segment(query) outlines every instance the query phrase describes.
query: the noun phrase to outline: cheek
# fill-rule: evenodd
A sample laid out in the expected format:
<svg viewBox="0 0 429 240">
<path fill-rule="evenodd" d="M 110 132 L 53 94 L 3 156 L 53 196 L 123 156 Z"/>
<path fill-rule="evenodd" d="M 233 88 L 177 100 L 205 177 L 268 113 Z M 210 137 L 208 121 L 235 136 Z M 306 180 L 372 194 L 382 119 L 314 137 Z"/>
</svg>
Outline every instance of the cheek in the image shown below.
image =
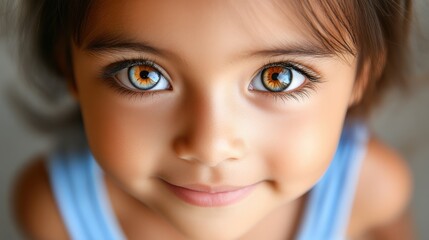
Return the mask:
<svg viewBox="0 0 429 240">
<path fill-rule="evenodd" d="M 159 168 L 159 164 L 162 157 L 162 153 L 166 151 L 163 147 L 167 137 L 165 128 L 172 125 L 170 115 L 172 110 L 158 107 L 156 96 L 155 98 L 146 100 L 151 104 L 144 104 L 144 100 L 137 97 L 133 100 L 126 96 L 122 96 L 107 87 L 97 84 L 88 82 L 94 81 L 86 77 L 87 82 L 81 81 L 79 92 L 80 103 L 88 142 L 94 156 L 103 168 L 105 172 L 123 184 L 132 188 L 141 188 L 144 180 L 150 178 Z"/>
<path fill-rule="evenodd" d="M 277 144 L 277 146 L 272 146 L 271 151 L 268 149 L 267 159 L 272 176 L 278 184 L 280 192 L 290 197 L 296 197 L 309 190 L 323 174 L 329 165 L 335 151 L 339 137 L 340 127 L 332 128 L 327 132 L 323 125 L 315 124 L 312 125 L 308 124 L 304 127 L 298 127 L 283 132 L 288 135 L 287 139 L 283 136 L 282 144 Z"/>
<path fill-rule="evenodd" d="M 154 142 L 158 142 L 159 135 L 156 134 L 156 127 L 150 116 L 145 116 L 132 111 L 129 106 L 125 106 L 117 102 L 110 100 L 106 101 L 107 98 L 100 98 L 100 101 L 95 100 L 87 101 L 82 106 L 85 127 L 89 143 L 95 157 L 104 168 L 113 172 L 115 176 L 122 178 L 132 178 L 139 175 L 147 175 L 144 171 L 150 172 L 150 169 L 155 167 L 152 160 L 156 151 Z"/>
<path fill-rule="evenodd" d="M 265 120 L 271 123 L 263 131 L 271 134 L 263 134 L 267 137 L 262 138 L 261 150 L 266 156 L 268 166 L 273 178 L 278 184 L 278 189 L 280 193 L 289 196 L 296 197 L 310 189 L 324 173 L 327 169 L 335 153 L 339 141 L 353 86 L 353 71 L 337 72 L 337 78 L 331 80 L 324 83 L 309 99 L 299 103 L 300 107 L 292 109 L 274 118 Z"/>
</svg>

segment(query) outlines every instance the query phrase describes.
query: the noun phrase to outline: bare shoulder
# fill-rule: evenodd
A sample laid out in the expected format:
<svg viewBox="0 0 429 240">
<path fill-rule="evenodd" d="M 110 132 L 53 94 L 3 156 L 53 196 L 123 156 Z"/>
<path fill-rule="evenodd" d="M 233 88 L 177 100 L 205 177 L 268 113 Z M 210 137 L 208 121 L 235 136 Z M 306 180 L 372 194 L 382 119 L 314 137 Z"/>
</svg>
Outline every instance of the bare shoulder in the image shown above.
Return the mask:
<svg viewBox="0 0 429 240">
<path fill-rule="evenodd" d="M 13 191 L 13 208 L 16 221 L 25 235 L 31 239 L 68 239 L 67 234 L 61 219 L 59 211 L 54 200 L 49 181 L 48 173 L 46 169 L 44 157 L 37 157 L 21 170 L 16 179 Z"/>
<path fill-rule="evenodd" d="M 351 222 L 349 231 L 355 234 L 359 234 L 387 226 L 402 218 L 408 206 L 412 189 L 412 179 L 410 171 L 405 161 L 399 154 L 376 138 L 371 138 L 368 143 L 367 153 L 363 162 L 352 212 Z"/>
</svg>

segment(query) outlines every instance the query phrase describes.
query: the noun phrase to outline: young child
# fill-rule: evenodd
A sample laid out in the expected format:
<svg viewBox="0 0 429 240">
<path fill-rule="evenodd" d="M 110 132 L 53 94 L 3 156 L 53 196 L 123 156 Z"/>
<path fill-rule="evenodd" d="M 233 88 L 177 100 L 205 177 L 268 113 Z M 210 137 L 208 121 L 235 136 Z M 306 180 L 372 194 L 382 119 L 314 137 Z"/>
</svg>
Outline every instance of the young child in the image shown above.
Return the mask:
<svg viewBox="0 0 429 240">
<path fill-rule="evenodd" d="M 134 0 L 74 1 L 39 0 L 24 2 L 27 28 L 33 29 L 35 49 L 43 64 L 54 74 L 61 77 L 79 106 L 86 140 L 65 140 L 52 152 L 31 163 L 19 176 L 14 195 L 17 221 L 30 239 L 324 239 L 359 239 L 363 238 L 410 239 L 407 211 L 411 188 L 410 174 L 403 160 L 367 130 L 366 120 L 369 112 L 388 87 L 402 83 L 411 4 L 408 0 L 324 0 L 210 1 Z"/>
</svg>

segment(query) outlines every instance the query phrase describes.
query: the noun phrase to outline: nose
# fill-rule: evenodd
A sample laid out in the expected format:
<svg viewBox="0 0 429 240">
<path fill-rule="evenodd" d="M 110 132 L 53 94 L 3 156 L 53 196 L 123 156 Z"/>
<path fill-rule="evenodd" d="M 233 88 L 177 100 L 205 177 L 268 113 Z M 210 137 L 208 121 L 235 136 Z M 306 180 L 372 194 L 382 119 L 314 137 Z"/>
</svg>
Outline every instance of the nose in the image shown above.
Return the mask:
<svg viewBox="0 0 429 240">
<path fill-rule="evenodd" d="M 238 127 L 240 120 L 234 110 L 234 106 L 223 94 L 216 95 L 201 94 L 200 97 L 194 97 L 186 102 L 186 122 L 184 131 L 175 138 L 174 143 L 174 148 L 178 158 L 186 161 L 200 164 L 211 167 L 215 167 L 223 162 L 237 160 L 243 158 L 246 151 L 246 145 Z"/>
</svg>

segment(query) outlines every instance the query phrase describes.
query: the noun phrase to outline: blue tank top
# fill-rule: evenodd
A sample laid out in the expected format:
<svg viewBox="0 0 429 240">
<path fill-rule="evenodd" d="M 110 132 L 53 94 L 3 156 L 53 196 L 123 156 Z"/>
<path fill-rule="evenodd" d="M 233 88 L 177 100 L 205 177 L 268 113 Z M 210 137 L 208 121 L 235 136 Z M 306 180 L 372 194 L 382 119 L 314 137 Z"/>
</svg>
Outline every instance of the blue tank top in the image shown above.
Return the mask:
<svg viewBox="0 0 429 240">
<path fill-rule="evenodd" d="M 126 239 L 113 212 L 104 184 L 102 171 L 97 164 L 88 148 L 80 148 L 62 147 L 50 155 L 47 164 L 53 194 L 62 217 L 71 239 L 76 240 L 119 240 Z M 366 150 L 368 136 L 366 127 L 362 124 L 357 123 L 345 125 L 334 158 L 324 175 L 310 191 L 303 217 L 296 238 L 298 240 L 336 240 L 345 239 L 346 232 L 355 192 L 361 163 Z"/>
</svg>

